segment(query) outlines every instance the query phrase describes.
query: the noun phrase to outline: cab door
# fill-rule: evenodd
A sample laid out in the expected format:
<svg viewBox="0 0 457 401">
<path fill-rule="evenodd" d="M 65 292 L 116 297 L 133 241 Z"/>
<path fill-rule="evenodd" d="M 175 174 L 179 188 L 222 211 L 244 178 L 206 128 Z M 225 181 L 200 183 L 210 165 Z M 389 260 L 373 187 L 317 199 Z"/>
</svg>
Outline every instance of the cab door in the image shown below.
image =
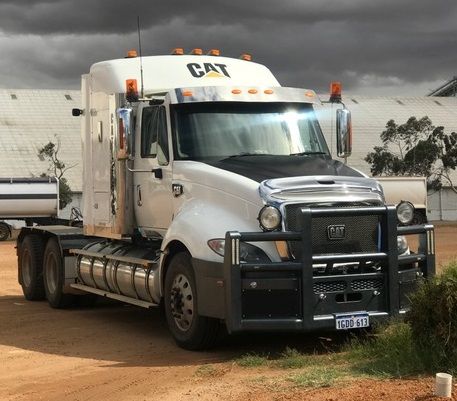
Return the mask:
<svg viewBox="0 0 457 401">
<path fill-rule="evenodd" d="M 153 235 L 158 231 L 161 235 L 169 226 L 173 217 L 172 175 L 169 152 L 167 117 L 166 107 L 162 105 L 145 105 L 140 104 L 136 126 L 137 139 L 135 143 L 134 170 L 134 207 L 137 225 L 141 232 L 148 236 Z"/>
</svg>

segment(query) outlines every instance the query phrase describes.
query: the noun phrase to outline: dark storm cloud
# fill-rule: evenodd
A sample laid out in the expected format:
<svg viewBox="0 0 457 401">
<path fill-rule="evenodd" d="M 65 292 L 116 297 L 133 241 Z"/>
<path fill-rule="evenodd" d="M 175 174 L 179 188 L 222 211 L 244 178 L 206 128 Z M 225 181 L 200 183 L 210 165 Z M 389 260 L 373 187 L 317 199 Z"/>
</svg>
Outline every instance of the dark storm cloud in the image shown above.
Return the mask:
<svg viewBox="0 0 457 401">
<path fill-rule="evenodd" d="M 457 44 L 457 3 L 453 0 L 440 1 L 420 0 L 385 0 L 369 1 L 363 0 L 277 1 L 267 0 L 261 1 L 135 0 L 131 1 L 109 0 L 1 0 L 0 9 L 0 51 L 9 56 L 0 58 L 0 86 L 12 86 L 7 82 L 34 87 L 42 86 L 77 87 L 81 73 L 87 71 L 91 63 L 105 59 L 122 57 L 126 49 L 136 47 L 136 16 L 141 15 L 143 50 L 145 54 L 164 54 L 174 47 L 220 48 L 224 55 L 237 56 L 244 51 L 252 52 L 256 61 L 267 64 L 285 85 L 312 87 L 324 91 L 331 79 L 341 79 L 347 88 L 360 91 L 364 88 L 379 87 L 389 88 L 398 94 L 402 87 L 409 87 L 447 79 L 456 74 L 454 56 Z"/>
</svg>

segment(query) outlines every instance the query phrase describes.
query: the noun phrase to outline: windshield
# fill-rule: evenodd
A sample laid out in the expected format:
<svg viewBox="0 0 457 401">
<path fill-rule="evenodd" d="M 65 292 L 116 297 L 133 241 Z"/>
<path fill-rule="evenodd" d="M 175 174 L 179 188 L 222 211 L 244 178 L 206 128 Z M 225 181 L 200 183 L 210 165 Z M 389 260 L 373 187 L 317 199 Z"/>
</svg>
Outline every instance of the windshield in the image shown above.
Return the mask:
<svg viewBox="0 0 457 401">
<path fill-rule="evenodd" d="M 251 155 L 293 155 L 328 154 L 328 149 L 311 105 L 296 103 L 264 103 L 212 102 L 175 105 L 174 110 L 174 151 L 176 160 L 219 160 L 224 158 Z"/>
</svg>

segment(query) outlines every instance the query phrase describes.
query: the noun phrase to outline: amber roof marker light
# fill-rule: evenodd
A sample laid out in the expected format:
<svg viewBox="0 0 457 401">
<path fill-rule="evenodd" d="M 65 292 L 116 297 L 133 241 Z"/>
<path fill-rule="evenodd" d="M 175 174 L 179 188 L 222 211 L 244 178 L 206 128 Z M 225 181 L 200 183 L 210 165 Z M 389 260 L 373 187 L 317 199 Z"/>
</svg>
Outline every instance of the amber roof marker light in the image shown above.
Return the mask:
<svg viewBox="0 0 457 401">
<path fill-rule="evenodd" d="M 247 61 L 252 61 L 252 55 L 247 53 L 242 53 L 244 54 L 241 54 L 239 58 L 242 60 Z"/>
<path fill-rule="evenodd" d="M 174 55 L 184 55 L 184 49 L 182 48 L 175 48 L 173 49 L 171 54 Z"/>
<path fill-rule="evenodd" d="M 212 56 L 220 56 L 220 50 L 218 49 L 212 49 L 208 51 L 207 55 Z"/>
<path fill-rule="evenodd" d="M 342 86 L 341 82 L 337 81 L 333 81 L 330 85 L 330 97 L 329 101 L 332 103 L 341 103 L 342 99 Z"/>
<path fill-rule="evenodd" d="M 138 55 L 136 50 L 134 49 L 130 49 L 132 50 L 128 50 L 126 57 L 127 58 L 136 58 Z"/>
</svg>

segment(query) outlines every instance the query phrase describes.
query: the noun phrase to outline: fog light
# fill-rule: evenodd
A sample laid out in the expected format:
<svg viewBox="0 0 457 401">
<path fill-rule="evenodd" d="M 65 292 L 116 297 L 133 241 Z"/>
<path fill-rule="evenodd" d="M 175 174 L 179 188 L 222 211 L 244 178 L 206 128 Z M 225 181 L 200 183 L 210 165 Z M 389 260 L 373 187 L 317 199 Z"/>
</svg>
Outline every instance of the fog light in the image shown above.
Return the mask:
<svg viewBox="0 0 457 401">
<path fill-rule="evenodd" d="M 397 209 L 397 217 L 400 222 L 401 223 L 406 225 L 411 223 L 413 219 L 414 215 L 414 207 L 411 203 L 406 201 L 403 201 L 398 204 Z"/>
<path fill-rule="evenodd" d="M 406 239 L 405 236 L 397 236 L 397 246 L 398 254 L 401 255 L 409 252 L 409 247 Z"/>
</svg>

